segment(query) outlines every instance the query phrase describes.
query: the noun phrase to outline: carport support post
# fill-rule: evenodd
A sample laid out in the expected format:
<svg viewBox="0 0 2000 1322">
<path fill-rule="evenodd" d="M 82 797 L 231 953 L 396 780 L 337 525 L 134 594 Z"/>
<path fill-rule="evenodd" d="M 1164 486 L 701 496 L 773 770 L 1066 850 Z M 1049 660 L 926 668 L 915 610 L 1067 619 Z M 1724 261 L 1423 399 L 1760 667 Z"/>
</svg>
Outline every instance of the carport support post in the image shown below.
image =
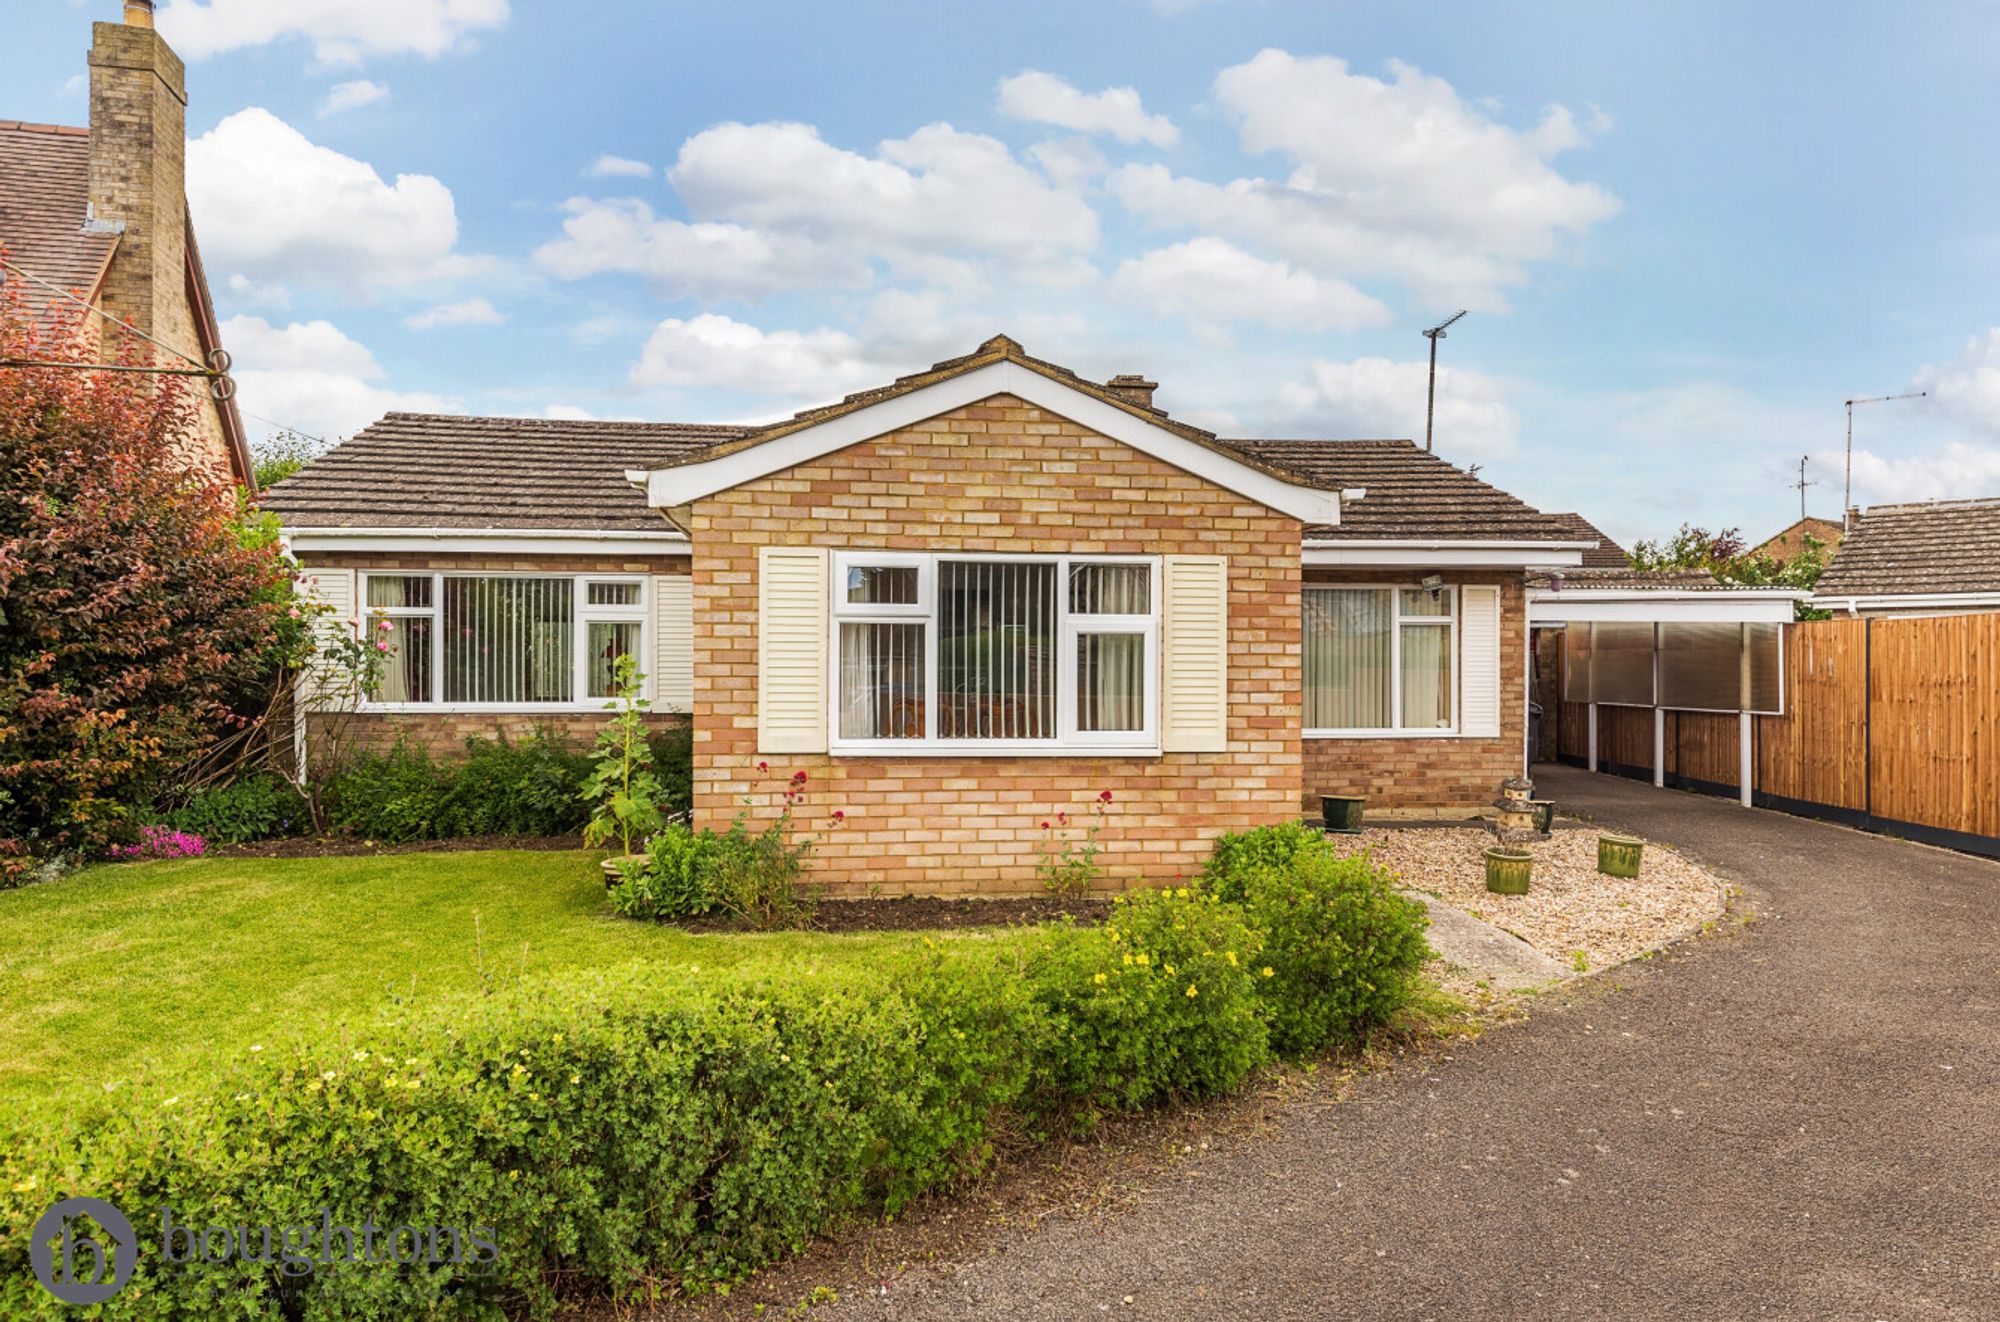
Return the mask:
<svg viewBox="0 0 2000 1322">
<path fill-rule="evenodd" d="M 1655 706 L 1652 713 L 1653 719 L 1653 783 L 1656 788 L 1664 788 L 1664 709 Z"/>
<path fill-rule="evenodd" d="M 1587 709 L 1587 769 L 1594 774 L 1598 769 L 1598 703 L 1590 702 Z"/>
<path fill-rule="evenodd" d="M 1741 805 L 1747 808 L 1753 806 L 1754 778 L 1753 737 L 1753 715 L 1748 711 L 1739 712 L 1739 780 Z"/>
</svg>

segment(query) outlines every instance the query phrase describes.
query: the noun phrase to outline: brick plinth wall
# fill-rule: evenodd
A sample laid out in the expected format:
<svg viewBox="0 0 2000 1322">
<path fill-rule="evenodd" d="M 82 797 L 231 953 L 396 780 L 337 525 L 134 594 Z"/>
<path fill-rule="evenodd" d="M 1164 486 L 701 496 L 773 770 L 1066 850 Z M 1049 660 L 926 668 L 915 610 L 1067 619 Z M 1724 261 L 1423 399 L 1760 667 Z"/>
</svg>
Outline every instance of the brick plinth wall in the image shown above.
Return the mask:
<svg viewBox="0 0 2000 1322">
<path fill-rule="evenodd" d="M 1303 744 L 1305 808 L 1315 815 L 1320 809 L 1319 795 L 1330 794 L 1366 796 L 1369 810 L 1454 809 L 1484 806 L 1499 797 L 1500 782 L 1521 773 L 1526 705 L 1525 649 L 1525 594 L 1521 575 L 1439 571 L 1450 584 L 1497 584 L 1501 589 L 1501 733 L 1497 739 L 1434 737 L 1343 739 L 1306 739 Z M 1316 569 L 1307 576 L 1307 583 L 1414 585 L 1428 571 L 1416 568 L 1406 573 L 1358 572 Z"/>
<path fill-rule="evenodd" d="M 1300 793 L 1300 523 L 1010 396 L 998 396 L 699 501 L 692 512 L 695 646 L 695 814 L 700 824 L 721 828 L 749 795 L 755 821 L 771 818 L 784 777 L 807 771 L 808 795 L 797 821 L 815 840 L 811 877 L 835 893 L 1023 893 L 1035 890 L 1039 823 L 1062 809 L 1081 817 L 1103 789 L 1115 795 L 1101 835 L 1105 885 L 1123 887 L 1143 878 L 1162 881 L 1199 869 L 1214 834 L 1294 817 Z M 1224 555 L 1229 558 L 1229 752 L 1152 757 L 770 756 L 772 775 L 760 780 L 757 766 L 758 547 L 781 545 L 947 552 Z M 846 814 L 838 829 L 827 820 L 835 808 Z"/>
</svg>

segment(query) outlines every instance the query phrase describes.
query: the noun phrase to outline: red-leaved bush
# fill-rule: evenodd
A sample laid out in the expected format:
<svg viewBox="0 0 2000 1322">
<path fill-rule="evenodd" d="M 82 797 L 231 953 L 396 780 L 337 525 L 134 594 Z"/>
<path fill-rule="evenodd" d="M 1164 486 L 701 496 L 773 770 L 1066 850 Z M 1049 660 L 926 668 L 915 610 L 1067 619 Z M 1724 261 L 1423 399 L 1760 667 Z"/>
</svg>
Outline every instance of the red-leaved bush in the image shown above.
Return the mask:
<svg viewBox="0 0 2000 1322">
<path fill-rule="evenodd" d="M 102 349 L 81 320 L 50 330 L 33 324 L 15 281 L 0 287 L 0 886 L 39 856 L 76 847 L 92 853 L 125 836 L 162 781 L 222 734 L 253 719 L 236 711 L 300 640 L 291 609 L 291 571 L 267 529 L 240 517 L 241 497 L 223 476 L 188 469 L 196 416 L 190 388 L 171 376 L 4 365 L 26 361 L 96 362 L 120 336 L 106 333 Z M 149 362 L 129 346 L 115 362 Z"/>
</svg>

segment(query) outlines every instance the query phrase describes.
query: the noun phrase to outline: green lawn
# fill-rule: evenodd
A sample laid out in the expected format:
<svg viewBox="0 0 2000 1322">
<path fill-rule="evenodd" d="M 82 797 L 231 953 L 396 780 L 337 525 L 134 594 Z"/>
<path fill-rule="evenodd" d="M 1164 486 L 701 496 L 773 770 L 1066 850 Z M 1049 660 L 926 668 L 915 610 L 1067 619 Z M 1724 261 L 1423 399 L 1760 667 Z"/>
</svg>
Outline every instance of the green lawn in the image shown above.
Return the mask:
<svg viewBox="0 0 2000 1322">
<path fill-rule="evenodd" d="M 665 966 L 725 967 L 761 961 L 846 961 L 918 939 L 910 935 L 694 935 L 616 918 L 606 905 L 595 853 L 468 852 L 293 860 L 209 859 L 99 867 L 54 883 L 0 893 L 0 1108 L 105 1084 L 303 1031 L 365 1022 L 387 1003 L 509 984 L 525 973 L 650 961 Z"/>
</svg>

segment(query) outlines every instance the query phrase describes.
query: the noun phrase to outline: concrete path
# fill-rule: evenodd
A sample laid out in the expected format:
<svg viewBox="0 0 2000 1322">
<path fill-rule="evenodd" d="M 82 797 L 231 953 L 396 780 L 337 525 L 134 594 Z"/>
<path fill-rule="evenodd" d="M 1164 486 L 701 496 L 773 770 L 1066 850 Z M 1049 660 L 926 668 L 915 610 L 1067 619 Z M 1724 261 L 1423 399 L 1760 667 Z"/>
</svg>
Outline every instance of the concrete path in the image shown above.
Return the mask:
<svg viewBox="0 0 2000 1322">
<path fill-rule="evenodd" d="M 1422 892 L 1407 889 L 1401 893 L 1425 905 L 1430 921 L 1427 940 L 1443 961 L 1472 978 L 1485 978 L 1497 992 L 1542 988 L 1576 975 L 1567 965 L 1540 952 L 1519 937 Z"/>
<path fill-rule="evenodd" d="M 1052 1222 L 1030 1237 L 1011 1232 L 955 1276 L 911 1270 L 883 1297 L 853 1292 L 813 1318 L 1477 1319 L 2000 1318 L 2000 865 L 1576 771 L 1537 767 L 1538 787 L 1571 810 L 1673 844 L 1747 889 L 1764 918 L 1742 936 L 1704 941 L 1593 981 L 1430 1067 L 1395 1069 L 1367 1080 L 1346 1105 L 1289 1108 L 1274 1129 L 1180 1167 L 1133 1208 L 1115 1216 Z"/>
</svg>

